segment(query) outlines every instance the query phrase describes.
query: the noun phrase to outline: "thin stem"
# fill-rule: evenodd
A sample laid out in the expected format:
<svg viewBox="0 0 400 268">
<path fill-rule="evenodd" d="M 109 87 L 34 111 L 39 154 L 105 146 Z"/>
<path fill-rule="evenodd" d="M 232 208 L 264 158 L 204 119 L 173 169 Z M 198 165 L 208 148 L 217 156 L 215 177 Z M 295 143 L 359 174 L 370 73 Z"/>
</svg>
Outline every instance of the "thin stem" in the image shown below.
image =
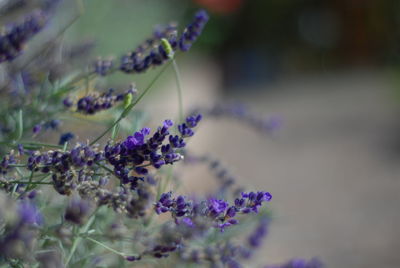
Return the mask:
<svg viewBox="0 0 400 268">
<path fill-rule="evenodd" d="M 23 141 L 19 141 L 18 143 L 15 141 L 0 141 L 0 145 L 6 145 L 12 147 L 17 147 L 19 143 L 20 144 L 24 146 L 31 147 L 43 147 L 56 148 L 60 149 L 64 147 L 63 146 L 52 144 L 37 142 Z"/>
<path fill-rule="evenodd" d="M 114 128 L 114 126 L 118 124 L 121 120 L 127 116 L 132 108 L 139 102 L 152 87 L 154 84 L 166 69 L 169 65 L 169 63 L 167 63 L 165 67 L 157 74 L 147 87 L 137 99 L 127 107 L 125 108 L 117 120 L 99 136 L 89 144 L 92 145 L 99 141 L 102 138 L 110 131 Z"/>
<path fill-rule="evenodd" d="M 16 140 L 22 139 L 21 138 L 23 134 L 23 111 L 21 110 L 19 110 L 18 117 L 17 133 L 17 137 Z"/>
<path fill-rule="evenodd" d="M 97 244 L 98 245 L 99 245 L 112 252 L 123 257 L 127 256 L 129 255 L 122 252 L 120 252 L 102 243 L 101 242 L 94 239 L 90 237 L 82 237 L 92 242 Z"/>
<path fill-rule="evenodd" d="M 62 151 L 65 152 L 66 152 L 68 146 L 68 142 L 65 142 L 63 146 L 63 147 Z"/>
<path fill-rule="evenodd" d="M 47 147 L 51 148 L 55 148 L 62 149 L 63 147 L 64 146 L 58 145 L 45 143 L 37 142 L 31 142 L 23 141 L 18 143 L 21 143 L 19 144 L 30 146 Z"/>
<path fill-rule="evenodd" d="M 34 173 L 33 169 L 30 174 L 26 189 L 25 190 L 21 196 L 23 196 L 29 191 L 35 187 L 32 188 L 32 184 L 33 186 L 32 182 Z"/>
<path fill-rule="evenodd" d="M 68 265 L 70 262 L 78 246 L 82 239 L 82 237 L 80 236 L 76 236 L 74 239 L 71 249 L 65 263 L 65 267 L 68 267 Z M 87 232 L 90 227 L 94 221 L 95 219 L 95 215 L 97 211 L 96 209 L 87 222 L 79 231 L 79 233 L 83 233 Z"/>
<path fill-rule="evenodd" d="M 111 173 L 112 175 L 114 173 L 111 169 L 99 163 L 97 163 L 95 164 L 102 168 Z"/>
<path fill-rule="evenodd" d="M 39 181 L 37 182 L 21 181 L 11 181 L 7 183 L 19 184 L 32 185 L 51 185 L 54 183 L 50 182 L 43 182 Z M 4 183 L 5 182 L 0 182 L 0 183 Z"/>
<path fill-rule="evenodd" d="M 181 81 L 182 81 L 181 78 L 180 72 L 176 61 L 173 57 L 172 61 L 175 77 L 176 82 L 177 86 L 178 100 L 179 114 L 179 118 L 182 123 L 184 118 L 183 106 L 183 102 Z"/>
<path fill-rule="evenodd" d="M 113 128 L 112 130 L 111 139 L 114 141 L 118 133 L 119 129 L 119 124 L 116 124 Z"/>
<path fill-rule="evenodd" d="M 9 167 L 25 167 L 28 165 L 24 164 L 9 164 Z"/>
<path fill-rule="evenodd" d="M 83 15 L 85 12 L 85 8 L 84 4 L 82 0 L 76 0 L 75 3 L 76 1 L 77 8 L 80 15 Z"/>
</svg>

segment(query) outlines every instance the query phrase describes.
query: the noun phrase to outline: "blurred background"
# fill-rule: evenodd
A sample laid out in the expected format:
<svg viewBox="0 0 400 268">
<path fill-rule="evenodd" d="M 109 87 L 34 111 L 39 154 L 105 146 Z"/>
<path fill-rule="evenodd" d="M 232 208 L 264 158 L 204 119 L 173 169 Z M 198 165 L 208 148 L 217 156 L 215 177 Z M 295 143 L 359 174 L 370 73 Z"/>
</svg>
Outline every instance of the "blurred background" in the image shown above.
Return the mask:
<svg viewBox="0 0 400 268">
<path fill-rule="evenodd" d="M 133 48 L 151 32 L 155 24 L 177 21 L 183 28 L 198 7 L 210 11 L 211 18 L 203 34 L 190 53 L 179 55 L 177 60 L 182 74 L 185 110 L 195 106 L 209 106 L 216 103 L 240 101 L 261 115 L 279 115 L 283 121 L 282 129 L 271 137 L 230 119 L 206 120 L 191 144 L 194 152 L 201 154 L 208 153 L 222 161 L 238 179 L 240 183 L 251 189 L 269 190 L 273 196 L 271 207 L 274 216 L 267 239 L 254 267 L 261 264 L 279 263 L 294 257 L 319 257 L 330 267 L 375 267 L 392 268 L 399 267 L 400 225 L 400 164 L 400 93 L 399 65 L 400 59 L 400 2 L 395 0 L 376 1 L 346 0 L 315 1 L 255 0 L 207 0 L 165 1 L 123 0 L 115 1 L 86 1 L 86 12 L 69 32 L 76 40 L 93 39 L 96 43 L 93 55 L 111 56 L 121 54 Z M 177 115 L 175 82 L 171 70 L 141 105 L 146 110 L 151 104 L 152 118 L 157 123 L 167 114 Z M 210 191 L 214 182 L 205 183 L 204 178 L 209 177 L 207 168 L 194 167 L 183 171 L 187 192 Z M 145 77 L 127 77 L 122 75 L 113 77 L 105 82 L 112 84 L 133 80 L 142 88 L 149 80 Z"/>
<path fill-rule="evenodd" d="M 105 57 L 116 57 L 131 50 L 152 32 L 154 25 L 177 21 L 183 28 L 198 8 L 209 10 L 211 20 L 190 53 L 179 54 L 177 60 L 181 70 L 185 110 L 227 102 L 241 102 L 260 115 L 277 115 L 284 121 L 281 129 L 272 136 L 258 132 L 244 124 L 228 119 L 206 119 L 197 136 L 191 142 L 192 151 L 199 154 L 208 153 L 222 161 L 238 179 L 238 183 L 250 189 L 269 190 L 273 196 L 271 206 L 273 217 L 268 238 L 254 265 L 278 263 L 294 257 L 318 257 L 330 267 L 375 267 L 392 268 L 399 267 L 400 226 L 400 116 L 400 1 L 396 0 L 309 0 L 299 1 L 277 0 L 86 0 L 84 14 L 68 30 L 64 40 L 69 45 L 85 41 L 94 42 L 95 46 L 88 58 Z M 158 123 L 167 116 L 174 118 L 177 114 L 176 84 L 170 69 L 140 105 L 141 109 L 149 110 L 152 121 Z M 195 167 L 181 170 L 185 183 L 184 189 L 192 193 L 210 191 L 215 185 L 212 180 L 205 181 L 209 171 L 205 168 Z M 143 76 L 114 75 L 101 82 L 106 86 L 124 85 L 135 81 L 140 91 L 158 71 L 152 71 Z M 76 11 L 75 1 L 65 1 L 58 20 L 63 21 Z"/>
</svg>

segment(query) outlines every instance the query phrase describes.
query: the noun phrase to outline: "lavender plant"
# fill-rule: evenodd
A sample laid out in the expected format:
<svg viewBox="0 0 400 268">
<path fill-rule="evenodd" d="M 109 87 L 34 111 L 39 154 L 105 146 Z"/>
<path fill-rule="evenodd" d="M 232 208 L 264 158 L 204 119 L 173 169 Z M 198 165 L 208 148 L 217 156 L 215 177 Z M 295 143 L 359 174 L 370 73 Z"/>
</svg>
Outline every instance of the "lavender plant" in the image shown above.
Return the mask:
<svg viewBox="0 0 400 268">
<path fill-rule="evenodd" d="M 8 267 L 130 267 L 137 265 L 180 267 L 198 266 L 213 267 L 241 267 L 251 259 L 267 234 L 269 219 L 268 203 L 273 197 L 268 191 L 238 190 L 242 187 L 228 187 L 236 182 L 217 161 L 206 157 L 194 158 L 186 149 L 189 140 L 193 138 L 202 120 L 202 114 L 194 112 L 176 124 L 168 117 L 154 130 L 136 125 L 136 131 L 126 134 L 122 123 L 136 124 L 131 117 L 140 118 L 140 113 L 135 108 L 171 62 L 178 71 L 174 54 L 188 51 L 202 32 L 209 18 L 204 10 L 198 11 L 189 25 L 181 33 L 175 23 L 156 28 L 153 35 L 131 52 L 122 56 L 118 64 L 111 60 L 97 59 L 86 72 L 70 75 L 73 70 L 64 69 L 42 59 L 39 52 L 31 63 L 19 68 L 12 68 L 13 61 L 21 55 L 32 37 L 45 29 L 58 1 L 39 1 L 40 6 L 19 23 L 9 25 L 0 37 L 0 62 L 8 62 L 9 68 L 2 68 L 0 135 L 0 266 Z M 172 168 L 186 157 L 188 159 L 209 163 L 220 182 L 220 189 L 207 197 L 182 195 L 175 192 L 172 181 L 174 177 Z M 102 90 L 96 79 L 117 72 L 128 74 L 144 72 L 165 65 L 145 89 L 130 86 L 127 90 L 112 89 Z M 116 115 L 105 121 L 105 129 L 85 141 L 71 131 L 59 132 L 64 120 L 89 120 L 100 114 Z M 278 267 L 321 267 L 317 261 L 293 261 Z M 59 135 L 58 142 L 41 142 L 41 136 L 50 134 Z M 249 115 L 226 110 L 221 110 L 244 118 Z M 64 57 L 63 66 L 67 66 L 72 57 Z M 24 7 L 22 2 L 11 10 Z"/>
</svg>

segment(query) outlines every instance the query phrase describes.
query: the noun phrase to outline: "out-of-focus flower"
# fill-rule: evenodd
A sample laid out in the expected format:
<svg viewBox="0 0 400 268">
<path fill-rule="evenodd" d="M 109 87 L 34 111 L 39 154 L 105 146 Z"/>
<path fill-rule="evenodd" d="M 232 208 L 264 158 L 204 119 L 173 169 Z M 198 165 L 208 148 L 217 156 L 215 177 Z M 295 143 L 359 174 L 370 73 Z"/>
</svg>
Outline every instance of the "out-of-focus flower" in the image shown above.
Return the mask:
<svg viewBox="0 0 400 268">
<path fill-rule="evenodd" d="M 74 134 L 70 132 L 66 132 L 66 133 L 61 134 L 59 141 L 59 145 L 63 145 L 67 142 L 68 142 L 74 138 L 75 138 L 75 135 Z"/>
<path fill-rule="evenodd" d="M 18 56 L 19 56 L 25 45 L 27 41 L 31 39 L 37 33 L 42 30 L 48 19 L 47 14 L 40 10 L 36 10 L 27 16 L 24 21 L 18 24 L 9 25 L 5 30 L 4 33 L 0 35 L 0 63 L 6 61 L 10 61 L 14 60 Z"/>
<path fill-rule="evenodd" d="M 36 230 L 38 225 L 43 224 L 43 217 L 35 205 L 26 200 L 22 200 L 14 206 L 8 207 L 15 210 L 16 217 L 13 221 L 9 222 L 2 220 L 5 228 L 0 237 L 0 256 L 10 258 L 32 259 L 31 253 L 34 247 L 37 234 Z M 14 202 L 8 201 L 12 204 Z"/>
<path fill-rule="evenodd" d="M 295 258 L 286 263 L 281 265 L 277 265 L 265 266 L 265 268 L 320 268 L 324 267 L 323 263 L 318 259 L 317 258 L 313 258 L 310 260 Z"/>
<path fill-rule="evenodd" d="M 82 225 L 86 220 L 89 215 L 91 208 L 89 201 L 82 199 L 78 197 L 73 197 L 73 198 L 68 205 L 65 213 L 64 216 L 66 220 L 75 224 Z"/>
<path fill-rule="evenodd" d="M 111 59 L 107 60 L 99 59 L 93 64 L 93 71 L 101 76 L 107 75 L 114 71 L 118 70 L 125 73 L 141 73 L 147 71 L 149 68 L 161 65 L 171 59 L 171 55 L 177 50 L 188 51 L 200 35 L 209 19 L 208 13 L 204 10 L 199 10 L 195 15 L 192 22 L 185 28 L 182 34 L 178 37 L 177 29 L 175 24 L 170 24 L 164 27 L 160 27 L 153 33 L 153 37 L 148 39 L 142 44 L 138 46 L 135 50 L 121 57 L 120 65 L 114 69 L 114 61 Z"/>
<path fill-rule="evenodd" d="M 221 117 L 231 118 L 248 125 L 251 126 L 260 131 L 269 134 L 273 134 L 277 131 L 281 129 L 283 119 L 279 116 L 263 116 L 255 113 L 250 110 L 247 106 L 240 103 L 226 103 L 224 104 L 218 103 L 211 107 L 201 107 L 193 109 L 192 113 L 196 114 L 200 113 L 207 116 L 207 118 L 223 118 Z"/>
</svg>

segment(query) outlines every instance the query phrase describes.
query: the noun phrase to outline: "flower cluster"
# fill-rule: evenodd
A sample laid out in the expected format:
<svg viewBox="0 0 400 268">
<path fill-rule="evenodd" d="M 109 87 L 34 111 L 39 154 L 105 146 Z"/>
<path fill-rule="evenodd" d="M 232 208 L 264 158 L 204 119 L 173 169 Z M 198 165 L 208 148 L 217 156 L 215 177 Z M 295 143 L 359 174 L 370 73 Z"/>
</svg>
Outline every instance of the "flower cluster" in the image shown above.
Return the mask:
<svg viewBox="0 0 400 268">
<path fill-rule="evenodd" d="M 209 19 L 208 13 L 203 10 L 196 12 L 193 22 L 187 26 L 179 40 L 179 48 L 183 51 L 188 51 L 191 47 L 192 45 L 200 35 L 202 32 L 205 25 Z"/>
<path fill-rule="evenodd" d="M 51 172 L 54 188 L 61 194 L 70 194 L 72 189 L 76 187 L 76 182 L 85 180 L 87 174 L 84 172 L 86 167 L 90 167 L 95 163 L 103 159 L 103 154 L 97 147 L 93 147 L 86 145 L 79 145 L 70 151 L 63 151 L 59 150 L 43 152 L 35 151 L 37 152 L 32 152 L 28 159 L 28 169 L 32 171 L 39 171 L 43 173 L 47 173 Z"/>
<path fill-rule="evenodd" d="M 98 206 L 107 206 L 112 208 L 115 212 L 124 214 L 131 218 L 137 218 L 145 216 L 152 199 L 151 188 L 149 184 L 145 183 L 138 184 L 134 191 L 123 187 L 119 190 L 115 191 L 109 190 L 107 188 L 108 179 L 103 177 L 98 182 L 90 179 L 81 182 L 77 185 L 76 190 L 82 198 L 95 201 Z M 80 222 L 87 216 L 87 210 L 77 215 Z M 81 211 L 79 207 L 74 209 Z M 80 203 L 74 205 L 79 206 Z"/>
<path fill-rule="evenodd" d="M 156 28 L 151 38 L 147 39 L 118 63 L 111 59 L 99 59 L 88 73 L 75 72 L 73 58 L 81 60 L 92 45 L 85 44 L 66 51 L 57 39 L 33 55 L 27 65 L 1 69 L 1 87 L 9 89 L 1 92 L 5 109 L 1 109 L 0 135 L 1 139 L 0 154 L 0 267 L 86 267 L 90 266 L 129 267 L 131 262 L 153 261 L 162 266 L 162 259 L 169 257 L 168 266 L 243 267 L 241 262 L 248 260 L 261 245 L 263 238 L 267 235 L 269 219 L 265 204 L 271 200 L 271 194 L 264 191 L 249 191 L 235 184 L 235 175 L 210 156 L 194 157 L 186 150 L 188 139 L 195 134 L 195 129 L 202 119 L 201 113 L 193 113 L 177 125 L 167 119 L 155 130 L 142 126 L 147 117 L 136 105 L 155 81 L 154 79 L 141 96 L 133 101 L 136 91 L 133 87 L 122 93 L 110 89 L 105 93 L 87 91 L 88 85 L 98 89 L 105 80 L 98 78 L 116 71 L 127 73 L 140 73 L 173 59 L 175 52 L 189 50 L 200 35 L 208 20 L 208 14 L 203 10 L 196 13 L 191 23 L 180 33 L 175 23 Z M 42 8 L 32 12 L 22 23 L 8 26 L 0 35 L 0 62 L 11 61 L 21 53 L 25 44 L 47 24 L 58 0 L 38 0 Z M 177 195 L 172 194 L 180 183 L 178 172 L 167 167 L 185 158 L 208 164 L 220 184 L 216 192 L 207 193 L 209 197 Z M 83 118 L 66 110 L 88 115 L 109 111 L 120 116 L 97 137 L 91 137 L 85 142 L 71 143 L 78 139 L 65 124 L 61 129 L 59 119 L 68 120 L 72 115 L 78 120 Z M 267 122 L 240 107 L 219 106 L 205 111 L 206 115 L 234 117 L 269 132 L 279 126 L 278 121 Z M 312 268 L 319 267 L 315 261 L 294 260 L 280 267 Z M 59 136 L 58 146 L 39 135 L 42 130 L 55 130 Z M 21 7 L 28 8 L 28 1 L 17 1 L 6 5 L 17 10 Z M 103 144 L 97 144 L 112 131 L 111 138 Z M 67 29 L 62 27 L 55 37 Z M 108 110 L 123 103 L 118 109 Z M 104 254 L 105 250 L 114 254 Z M 77 5 L 85 2 L 76 1 Z"/>
<path fill-rule="evenodd" d="M 225 228 L 238 223 L 238 220 L 234 217 L 238 214 L 248 214 L 252 212 L 257 213 L 262 203 L 270 201 L 272 197 L 270 193 L 266 192 L 256 192 L 242 193 L 240 198 L 235 198 L 234 205 L 230 205 L 226 201 L 213 198 L 207 200 L 196 204 L 192 201 L 188 201 L 186 197 L 182 196 L 173 199 L 171 191 L 167 193 L 163 193 L 158 201 L 155 205 L 155 210 L 157 214 L 171 212 L 173 219 L 174 217 L 177 223 L 183 223 L 190 226 L 194 225 L 195 218 L 199 216 L 208 218 L 214 223 L 213 226 L 223 231 Z M 180 217 L 182 220 L 178 221 Z"/>
<path fill-rule="evenodd" d="M 27 41 L 28 41 L 39 32 L 41 31 L 48 21 L 50 16 L 50 11 L 54 8 L 58 1 L 59 0 L 53 0 L 45 2 L 42 9 L 35 10 L 25 17 L 22 22 L 8 25 L 0 36 L 0 63 L 6 61 L 10 61 L 14 60 L 18 56 L 19 56 L 25 45 Z"/>
<path fill-rule="evenodd" d="M 37 227 L 43 223 L 43 219 L 41 214 L 35 205 L 26 200 L 22 200 L 16 203 L 12 201 L 2 194 L 0 198 L 2 202 L 2 204 L 7 205 L 7 211 L 1 211 L 2 224 L 5 224 L 4 233 L 0 238 L 0 256 L 4 258 L 14 258 L 31 259 L 29 252 L 32 252 L 37 236 Z"/>
<path fill-rule="evenodd" d="M 138 181 L 143 179 L 141 176 L 148 174 L 148 165 L 157 169 L 164 165 L 173 163 L 182 159 L 182 155 L 178 151 L 186 145 L 184 139 L 193 135 L 193 129 L 201 119 L 200 115 L 187 118 L 185 123 L 178 125 L 180 135 L 176 135 L 170 134 L 170 129 L 173 125 L 172 120 L 165 120 L 163 123 L 151 137 L 145 138 L 150 135 L 150 129 L 146 128 L 134 133 L 134 136 L 129 136 L 122 142 L 114 144 L 108 144 L 105 148 L 105 157 L 110 164 L 114 166 L 114 174 L 120 179 L 122 184 L 130 184 L 132 188 L 136 187 Z M 132 169 L 138 176 L 129 176 Z M 163 144 L 166 139 L 169 143 Z"/>
<path fill-rule="evenodd" d="M 153 66 L 157 66 L 162 64 L 170 58 L 165 48 L 161 43 L 161 39 L 166 39 L 174 51 L 177 47 L 177 29 L 175 24 L 169 24 L 165 26 L 158 26 L 154 32 L 153 37 L 148 39 L 143 43 L 138 46 L 135 50 L 126 55 L 122 56 L 119 68 L 122 72 L 129 73 L 138 73 L 143 72 Z"/>
<path fill-rule="evenodd" d="M 100 94 L 96 92 L 91 93 L 79 99 L 76 103 L 76 111 L 80 113 L 91 115 L 101 111 L 109 109 L 113 107 L 117 103 L 123 101 L 126 95 L 131 94 L 133 95 L 137 93 L 136 88 L 132 87 L 124 93 L 118 94 L 113 94 L 115 89 L 109 89 L 107 92 Z M 64 107 L 71 108 L 74 104 L 73 100 L 69 96 L 63 100 Z"/>
<path fill-rule="evenodd" d="M 12 166 L 9 165 L 16 164 L 16 160 L 14 156 L 13 152 L 10 153 L 4 156 L 0 163 L 0 177 L 4 177 L 12 167 Z"/>
<path fill-rule="evenodd" d="M 153 34 L 153 37 L 148 39 L 142 44 L 137 47 L 134 51 L 126 55 L 122 56 L 120 64 L 117 69 L 125 73 L 140 73 L 144 72 L 150 68 L 161 65 L 167 61 L 175 51 L 179 50 L 184 51 L 188 51 L 192 45 L 200 35 L 209 18 L 207 12 L 203 10 L 196 12 L 193 21 L 185 29 L 179 38 L 177 34 L 177 29 L 175 24 L 170 24 L 163 27 L 158 27 Z M 94 63 L 94 71 L 98 74 L 103 76 L 109 74 L 112 70 L 113 72 L 114 64 L 113 60 L 106 60 L 100 59 Z M 161 41 L 167 41 L 167 44 Z"/>
</svg>

